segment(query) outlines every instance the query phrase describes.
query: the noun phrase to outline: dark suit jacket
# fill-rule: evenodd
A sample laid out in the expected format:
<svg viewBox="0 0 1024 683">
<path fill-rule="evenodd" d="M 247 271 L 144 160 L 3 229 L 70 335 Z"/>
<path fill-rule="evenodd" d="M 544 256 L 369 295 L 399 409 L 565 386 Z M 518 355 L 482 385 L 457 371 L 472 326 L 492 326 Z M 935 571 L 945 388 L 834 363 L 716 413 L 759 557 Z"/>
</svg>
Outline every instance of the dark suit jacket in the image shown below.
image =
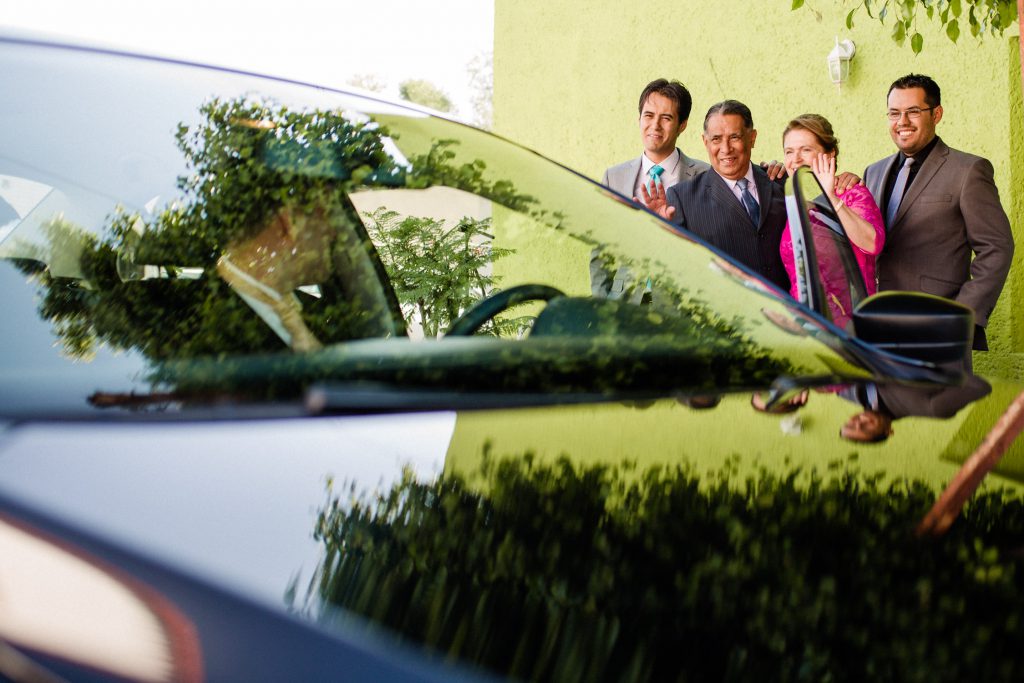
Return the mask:
<svg viewBox="0 0 1024 683">
<path fill-rule="evenodd" d="M 1014 247 L 1009 221 L 1000 203 L 991 163 L 986 159 L 949 148 L 940 138 L 919 170 L 887 232 L 886 243 L 877 260 L 879 290 L 921 291 L 957 300 L 975 310 L 977 327 L 975 349 L 987 349 L 984 327 L 1001 291 L 1011 264 Z M 869 166 L 864 173 L 864 182 L 883 211 L 886 199 L 883 195 L 887 176 L 898 155 L 892 155 Z"/>
<path fill-rule="evenodd" d="M 771 182 L 762 168 L 752 165 L 760 206 L 759 226 L 754 226 L 741 203 L 721 176 L 713 170 L 669 188 L 666 194 L 667 203 L 675 208 L 674 222 L 713 245 L 784 290 L 789 291 L 789 281 L 779 253 L 780 242 L 786 223 L 784 189 L 781 184 Z"/>
</svg>

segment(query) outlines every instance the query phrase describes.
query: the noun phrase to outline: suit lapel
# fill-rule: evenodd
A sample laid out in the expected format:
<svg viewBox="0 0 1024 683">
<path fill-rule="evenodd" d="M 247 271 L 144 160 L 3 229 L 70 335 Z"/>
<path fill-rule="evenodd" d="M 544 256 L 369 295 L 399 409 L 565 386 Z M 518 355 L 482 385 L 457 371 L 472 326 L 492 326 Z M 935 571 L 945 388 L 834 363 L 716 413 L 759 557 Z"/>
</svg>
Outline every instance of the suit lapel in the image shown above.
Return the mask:
<svg viewBox="0 0 1024 683">
<path fill-rule="evenodd" d="M 754 165 L 754 179 L 758 194 L 759 206 L 759 218 L 758 231 L 760 232 L 767 220 L 769 211 L 772 205 L 773 194 L 776 190 L 776 183 L 769 180 L 767 174 L 763 172 L 759 172 L 760 168 Z"/>
<path fill-rule="evenodd" d="M 944 164 L 948 156 L 949 148 L 940 139 L 930 153 L 904 196 L 891 227 L 898 225 L 909 209 Z"/>
<path fill-rule="evenodd" d="M 703 175 L 709 176 L 706 191 L 708 192 L 709 206 L 722 207 L 739 217 L 753 227 L 745 209 L 724 179 L 716 172 L 712 170 Z"/>
<path fill-rule="evenodd" d="M 624 173 L 626 182 L 625 185 L 628 185 L 628 190 L 624 194 L 631 197 L 633 194 L 638 182 L 642 166 L 641 158 L 635 158 L 630 164 Z"/>
<path fill-rule="evenodd" d="M 690 158 L 679 149 L 680 157 L 680 175 L 679 173 L 680 182 L 694 178 L 696 175 L 694 168 L 695 164 L 694 160 Z"/>
<path fill-rule="evenodd" d="M 892 168 L 898 157 L 898 154 L 894 154 L 884 160 L 882 169 L 880 173 L 876 174 L 868 189 L 875 200 L 877 205 L 884 211 L 885 205 L 887 198 L 883 196 L 885 189 L 886 181 Z"/>
</svg>

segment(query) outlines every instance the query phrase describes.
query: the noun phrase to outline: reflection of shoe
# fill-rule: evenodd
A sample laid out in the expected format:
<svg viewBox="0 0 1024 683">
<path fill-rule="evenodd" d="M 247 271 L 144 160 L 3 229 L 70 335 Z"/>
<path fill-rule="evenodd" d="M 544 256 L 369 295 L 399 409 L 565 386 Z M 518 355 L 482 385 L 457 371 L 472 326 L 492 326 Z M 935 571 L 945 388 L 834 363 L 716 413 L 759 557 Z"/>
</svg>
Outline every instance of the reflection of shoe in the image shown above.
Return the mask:
<svg viewBox="0 0 1024 683">
<path fill-rule="evenodd" d="M 808 397 L 808 392 L 804 390 L 786 402 L 777 404 L 770 409 L 767 408 L 764 400 L 761 394 L 756 391 L 751 397 L 751 405 L 756 411 L 773 414 L 783 414 L 795 412 L 801 408 L 807 403 Z"/>
<path fill-rule="evenodd" d="M 885 440 L 893 433 L 892 426 L 892 419 L 888 414 L 873 410 L 866 410 L 851 417 L 840 430 L 840 436 L 847 440 L 860 443 L 877 443 Z"/>
<path fill-rule="evenodd" d="M 721 397 L 717 395 L 699 395 L 690 397 L 684 400 L 688 407 L 695 409 L 708 409 L 716 407 L 721 402 Z"/>
</svg>

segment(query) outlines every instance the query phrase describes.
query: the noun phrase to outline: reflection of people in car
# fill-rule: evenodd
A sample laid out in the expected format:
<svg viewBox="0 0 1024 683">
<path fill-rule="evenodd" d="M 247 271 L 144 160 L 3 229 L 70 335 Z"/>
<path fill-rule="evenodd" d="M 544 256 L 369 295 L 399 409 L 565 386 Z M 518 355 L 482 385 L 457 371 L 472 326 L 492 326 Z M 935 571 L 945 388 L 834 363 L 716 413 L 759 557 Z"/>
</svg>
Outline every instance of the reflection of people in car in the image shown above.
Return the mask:
<svg viewBox="0 0 1024 683">
<path fill-rule="evenodd" d="M 298 287 L 322 283 L 331 274 L 329 228 L 321 212 L 317 211 L 307 214 L 298 209 L 280 208 L 256 234 L 231 243 L 217 262 L 217 272 L 292 349 L 302 351 L 318 349 L 321 345 L 302 319 L 300 302 L 294 292 Z"/>
<path fill-rule="evenodd" d="M 854 185 L 845 191 L 836 190 L 836 162 L 838 155 L 838 142 L 831 125 L 824 117 L 814 114 L 804 114 L 790 121 L 783 133 L 784 159 L 786 170 L 791 176 L 799 166 L 809 166 L 821 184 L 826 196 L 834 207 L 844 230 L 851 243 L 868 295 L 876 292 L 875 257 L 881 251 L 885 241 L 885 231 L 882 216 L 870 193 L 864 185 Z M 835 323 L 841 327 L 846 327 L 852 314 L 847 276 L 837 253 L 828 254 L 827 248 L 833 244 L 831 238 L 816 243 L 821 282 Z M 780 253 L 791 282 L 791 294 L 798 299 L 796 272 L 792 238 L 788 226 L 781 239 Z M 817 221 L 812 213 L 812 230 L 830 231 L 827 227 Z"/>
</svg>

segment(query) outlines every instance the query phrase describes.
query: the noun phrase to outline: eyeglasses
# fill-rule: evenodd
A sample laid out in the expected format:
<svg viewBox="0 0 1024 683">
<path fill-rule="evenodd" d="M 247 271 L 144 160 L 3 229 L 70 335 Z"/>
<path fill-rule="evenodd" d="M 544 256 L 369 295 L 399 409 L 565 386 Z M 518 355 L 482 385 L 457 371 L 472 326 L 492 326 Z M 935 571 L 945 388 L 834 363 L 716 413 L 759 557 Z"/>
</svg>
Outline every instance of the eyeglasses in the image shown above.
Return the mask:
<svg viewBox="0 0 1024 683">
<path fill-rule="evenodd" d="M 920 119 L 922 113 L 933 110 L 936 107 L 922 108 L 915 107 L 905 110 L 901 110 L 891 109 L 887 111 L 887 118 L 893 122 L 901 120 L 905 114 L 911 121 L 916 121 Z"/>
</svg>

